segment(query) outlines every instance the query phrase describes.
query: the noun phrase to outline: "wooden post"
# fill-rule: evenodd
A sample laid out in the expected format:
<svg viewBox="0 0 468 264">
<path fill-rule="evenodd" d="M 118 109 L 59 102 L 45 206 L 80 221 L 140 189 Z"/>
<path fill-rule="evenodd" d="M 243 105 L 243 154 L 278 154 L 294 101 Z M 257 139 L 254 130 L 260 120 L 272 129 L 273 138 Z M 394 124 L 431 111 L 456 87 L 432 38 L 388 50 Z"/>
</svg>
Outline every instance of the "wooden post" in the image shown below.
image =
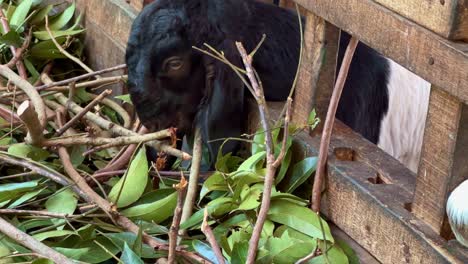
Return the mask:
<svg viewBox="0 0 468 264">
<path fill-rule="evenodd" d="M 336 69 L 336 65 L 339 42 L 339 29 L 309 11 L 306 16 L 306 23 L 304 37 L 304 47 L 302 65 L 300 71 L 294 99 L 293 122 L 298 125 L 304 125 L 308 122 L 308 117 L 314 106 L 322 120 L 326 114 L 328 104 L 330 99 L 334 84 Z"/>
<path fill-rule="evenodd" d="M 445 222 L 445 207 L 448 196 L 453 189 L 465 179 L 468 178 L 468 165 L 467 161 L 468 153 L 468 106 L 462 103 L 456 98 L 436 87 L 432 87 L 423 145 L 412 209 L 415 215 L 424 221 L 438 233 L 446 237 L 450 230 L 442 230 L 447 226 Z"/>
</svg>

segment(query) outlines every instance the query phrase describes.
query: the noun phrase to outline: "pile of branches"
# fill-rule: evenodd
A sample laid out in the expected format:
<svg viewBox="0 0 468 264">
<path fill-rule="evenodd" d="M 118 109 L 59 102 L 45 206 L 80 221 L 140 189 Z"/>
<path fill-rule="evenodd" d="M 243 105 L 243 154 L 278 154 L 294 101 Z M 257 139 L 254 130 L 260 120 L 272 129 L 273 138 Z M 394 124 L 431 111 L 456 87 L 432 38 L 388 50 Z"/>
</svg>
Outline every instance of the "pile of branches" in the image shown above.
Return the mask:
<svg viewBox="0 0 468 264">
<path fill-rule="evenodd" d="M 35 6 L 33 0 L 23 0 L 17 7 L 9 3 L 7 15 L 0 12 L 3 28 L 3 55 L 0 67 L 0 231 L 0 263 L 30 262 L 35 263 L 77 263 L 102 263 L 111 260 L 126 263 L 176 263 L 353 263 L 357 263 L 355 255 L 349 247 L 333 238 L 327 223 L 318 214 L 307 208 L 309 202 L 293 194 L 312 174 L 317 166 L 317 157 L 310 157 L 296 162 L 291 150 L 293 129 L 289 125 L 292 100 L 288 100 L 281 120 L 271 128 L 262 88 L 252 67 L 253 54 L 247 54 L 241 43 L 237 43 L 246 70 L 233 67 L 257 100 L 263 127 L 250 138 L 252 156 L 245 159 L 230 155 L 218 155 L 215 172 L 201 176 L 198 167 L 202 149 L 200 139 L 196 138 L 189 183 L 185 179 L 187 171 L 160 171 L 165 165 L 165 155 L 175 156 L 180 160 L 191 160 L 192 156 L 175 148 L 175 128 L 149 133 L 132 113 L 128 95 L 116 97 L 130 108 L 113 101 L 111 86 L 124 85 L 127 77 L 124 73 L 125 64 L 95 72 L 82 62 L 79 17 L 73 22 L 75 7 L 74 3 L 49 18 L 53 6 Z M 147 146 L 160 152 L 158 160 L 149 163 L 146 154 Z M 207 46 L 206 54 L 229 64 L 221 53 Z M 308 125 L 315 127 L 319 121 L 312 112 Z M 199 175 L 205 180 L 199 190 Z M 112 77 L 102 77 L 111 72 Z M 16 42 L 7 42 L 14 37 Z"/>
</svg>

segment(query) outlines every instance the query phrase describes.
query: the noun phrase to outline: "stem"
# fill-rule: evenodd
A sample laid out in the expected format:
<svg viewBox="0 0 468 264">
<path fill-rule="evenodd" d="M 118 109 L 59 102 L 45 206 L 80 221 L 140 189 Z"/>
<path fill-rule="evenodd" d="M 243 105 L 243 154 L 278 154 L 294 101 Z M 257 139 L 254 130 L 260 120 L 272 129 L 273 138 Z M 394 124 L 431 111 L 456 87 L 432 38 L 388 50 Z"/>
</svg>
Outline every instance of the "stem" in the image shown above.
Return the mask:
<svg viewBox="0 0 468 264">
<path fill-rule="evenodd" d="M 319 151 L 319 158 L 312 191 L 312 209 L 316 212 L 320 212 L 321 193 L 326 167 L 329 146 L 336 113 L 338 105 L 349 70 L 351 62 L 359 40 L 353 36 L 348 45 L 340 70 L 330 102 L 324 126 Z"/>
</svg>

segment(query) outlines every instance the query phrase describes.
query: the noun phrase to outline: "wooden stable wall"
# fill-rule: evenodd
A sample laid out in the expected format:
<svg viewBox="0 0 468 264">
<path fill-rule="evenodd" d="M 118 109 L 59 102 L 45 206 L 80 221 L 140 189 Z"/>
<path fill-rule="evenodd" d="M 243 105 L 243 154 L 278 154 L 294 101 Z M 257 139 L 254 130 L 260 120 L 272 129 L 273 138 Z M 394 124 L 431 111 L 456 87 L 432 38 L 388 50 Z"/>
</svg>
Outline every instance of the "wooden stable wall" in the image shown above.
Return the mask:
<svg viewBox="0 0 468 264">
<path fill-rule="evenodd" d="M 414 4 L 427 1 L 317 0 L 294 0 L 310 12 L 307 13 L 305 65 L 321 68 L 321 72 L 313 72 L 310 67 L 301 69 L 301 79 L 296 96 L 297 100 L 304 98 L 313 98 L 301 102 L 295 113 L 295 119 L 304 121 L 313 106 L 324 109 L 330 92 L 327 88 L 334 81 L 333 77 L 318 79 L 334 69 L 335 58 L 328 52 L 332 43 L 336 43 L 337 27 L 346 30 L 373 48 L 429 81 L 433 84 L 419 172 L 415 175 L 384 153 L 338 123 L 330 151 L 331 158 L 328 167 L 328 186 L 325 202 L 325 214 L 335 223 L 383 263 L 468 263 L 468 252 L 456 243 L 445 240 L 451 236 L 445 216 L 445 205 L 447 197 L 454 187 L 468 177 L 468 112 L 466 104 L 468 100 L 468 44 L 456 43 L 439 36 L 467 39 L 467 1 L 429 1 L 433 6 Z M 334 150 L 345 148 L 353 150 L 355 154 L 353 161 L 343 161 L 333 157 Z M 302 142 L 308 142 L 307 148 L 314 156 L 318 148 L 319 138 L 303 135 Z M 327 49 L 326 63 L 322 65 L 313 54 L 322 54 L 322 49 Z M 433 8 L 437 12 L 427 13 L 428 8 Z M 400 15 L 387 8 L 399 11 Z M 453 7 L 448 11 L 443 11 L 448 7 Z M 413 20 L 423 25 L 414 24 Z"/>
<path fill-rule="evenodd" d="M 446 240 L 450 236 L 445 217 L 445 204 L 448 193 L 460 182 L 468 177 L 468 163 L 464 162 L 468 156 L 468 61 L 468 44 L 453 42 L 447 39 L 467 39 L 467 0 L 422 1 L 416 0 L 294 0 L 301 5 L 306 21 L 304 61 L 295 98 L 293 119 L 297 123 L 305 123 L 313 106 L 324 118 L 334 82 L 337 46 L 340 32 L 340 28 L 355 35 L 367 44 L 433 84 L 420 168 L 418 176 L 405 168 L 397 161 L 337 121 L 331 145 L 328 167 L 327 191 L 323 200 L 324 214 L 382 263 L 468 263 L 468 251 L 455 242 Z M 80 11 L 84 13 L 88 36 L 86 42 L 91 64 L 96 70 L 123 63 L 126 43 L 131 24 L 146 0 L 76 0 Z M 298 139 L 296 148 L 307 155 L 316 155 L 318 151 L 320 134 L 312 135 L 303 132 Z M 335 157 L 335 153 L 344 150 L 353 153 L 352 159 L 345 160 Z M 283 6 L 290 7 L 292 2 L 282 0 Z"/>
</svg>

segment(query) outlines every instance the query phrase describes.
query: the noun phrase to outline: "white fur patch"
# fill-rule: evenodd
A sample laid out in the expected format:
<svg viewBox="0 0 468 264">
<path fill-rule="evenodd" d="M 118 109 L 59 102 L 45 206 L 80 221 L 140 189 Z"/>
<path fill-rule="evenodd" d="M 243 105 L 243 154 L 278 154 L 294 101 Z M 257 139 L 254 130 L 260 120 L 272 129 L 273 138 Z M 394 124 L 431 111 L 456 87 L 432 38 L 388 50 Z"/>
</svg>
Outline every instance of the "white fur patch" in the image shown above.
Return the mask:
<svg viewBox="0 0 468 264">
<path fill-rule="evenodd" d="M 391 60 L 389 60 L 390 72 L 388 83 L 389 106 L 388 111 L 382 120 L 378 144 L 379 147 L 397 159 L 414 172 L 416 172 L 419 164 L 421 150 L 428 107 L 430 92 L 430 83 L 429 83 Z"/>
<path fill-rule="evenodd" d="M 468 190 L 468 180 L 466 180 L 453 191 L 450 195 L 447 202 L 447 213 L 451 227 L 458 241 L 465 246 L 468 247 Z"/>
</svg>

